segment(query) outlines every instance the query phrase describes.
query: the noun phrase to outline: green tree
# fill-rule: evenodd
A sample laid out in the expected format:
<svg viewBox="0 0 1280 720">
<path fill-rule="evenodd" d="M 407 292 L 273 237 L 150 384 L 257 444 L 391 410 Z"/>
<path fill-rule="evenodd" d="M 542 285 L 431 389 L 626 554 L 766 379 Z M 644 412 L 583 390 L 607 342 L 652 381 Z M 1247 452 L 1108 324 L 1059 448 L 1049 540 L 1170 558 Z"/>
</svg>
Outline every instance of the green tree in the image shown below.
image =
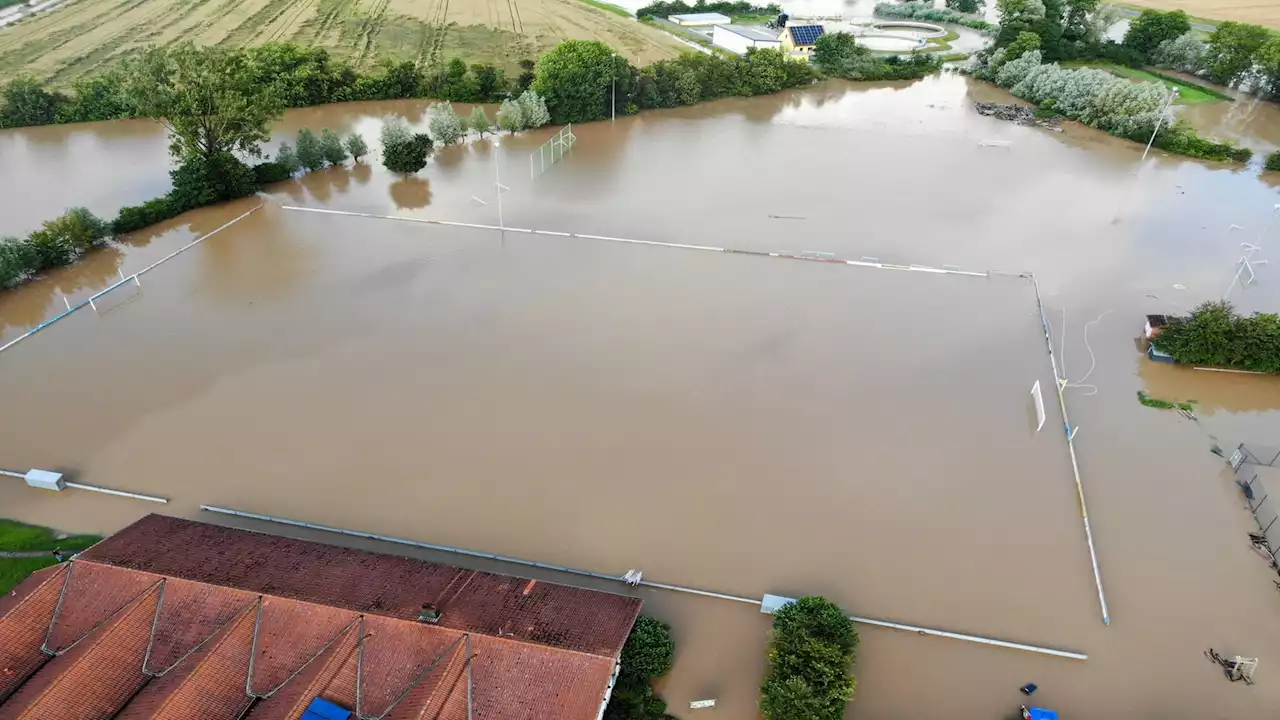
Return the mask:
<svg viewBox="0 0 1280 720">
<path fill-rule="evenodd" d="M 297 158 L 302 167 L 310 171 L 315 171 L 324 167 L 325 161 L 319 138 L 308 128 L 301 128 L 297 135 Z"/>
<path fill-rule="evenodd" d="M 1255 54 L 1256 68 L 1258 74 L 1257 93 L 1270 99 L 1280 99 L 1280 37 L 1272 37 Z"/>
<path fill-rule="evenodd" d="M 20 127 L 51 124 L 56 121 L 59 107 L 66 99 L 59 93 L 46 91 L 37 81 L 29 77 L 21 76 L 8 81 L 0 98 L 0 127 Z"/>
<path fill-rule="evenodd" d="M 1122 43 L 1148 58 L 1161 43 L 1179 38 L 1191 30 L 1190 19 L 1184 11 L 1178 10 L 1167 12 L 1146 9 L 1139 17 L 1132 21 Z"/>
<path fill-rule="evenodd" d="M 536 91 L 530 89 L 521 94 L 516 101 L 521 111 L 522 118 L 521 127 L 525 129 L 541 127 L 549 122 L 550 116 L 546 103 Z"/>
<path fill-rule="evenodd" d="M 33 247 L 27 240 L 9 236 L 0 237 L 0 289 L 12 287 L 27 279 L 38 271 L 39 259 L 34 251 Z"/>
<path fill-rule="evenodd" d="M 432 103 L 427 110 L 427 117 L 428 133 L 436 144 L 451 144 L 464 137 L 467 131 L 467 126 L 462 118 L 458 116 L 450 102 Z"/>
<path fill-rule="evenodd" d="M 473 130 L 483 137 L 484 134 L 491 131 L 493 124 L 482 106 L 477 105 L 474 108 L 467 123 L 470 129 Z"/>
<path fill-rule="evenodd" d="M 669 672 L 674 661 L 675 645 L 669 626 L 654 618 L 647 616 L 640 616 L 627 639 L 621 654 L 622 673 L 633 677 L 647 680 L 665 675 Z"/>
<path fill-rule="evenodd" d="M 1088 41 L 1092 31 L 1091 20 L 1097 12 L 1100 5 L 1100 0 L 1066 0 L 1064 22 L 1064 32 L 1071 40 Z"/>
<path fill-rule="evenodd" d="M 1004 61 L 1006 62 L 1017 59 L 1026 53 L 1035 50 L 1039 50 L 1041 46 L 1041 40 L 1040 36 L 1032 32 L 1024 31 L 1019 34 L 1013 43 L 1009 44 L 1005 49 Z"/>
<path fill-rule="evenodd" d="M 348 137 L 346 141 L 346 150 L 350 153 L 354 160 L 358 163 L 362 157 L 368 153 L 368 147 L 361 135 L 353 132 Z"/>
<path fill-rule="evenodd" d="M 455 57 L 448 62 L 444 68 L 441 87 L 439 93 L 443 99 L 456 102 L 475 102 L 478 98 L 478 90 L 476 78 L 471 75 L 465 62 L 461 59 Z"/>
<path fill-rule="evenodd" d="M 525 59 L 520 61 L 519 65 L 521 72 L 518 78 L 515 91 L 521 93 L 531 87 L 536 78 L 535 69 L 535 62 L 529 59 Z"/>
<path fill-rule="evenodd" d="M 77 258 L 107 236 L 108 229 L 105 223 L 83 207 L 77 207 L 69 210 L 60 217 L 45 222 L 40 230 L 35 231 L 28 236 L 27 243 L 35 254 L 40 269 L 66 264 Z"/>
<path fill-rule="evenodd" d="M 1230 86 L 1242 80 L 1255 64 L 1255 55 L 1270 38 L 1270 33 L 1260 26 L 1227 21 L 1220 24 L 1210 36 L 1204 60 L 1210 79 L 1217 83 Z"/>
<path fill-rule="evenodd" d="M 780 609 L 775 613 L 769 655 L 770 667 L 763 684 L 760 706 L 767 720 L 842 720 L 847 702 L 852 698 L 855 684 L 850 672 L 856 653 L 858 637 L 852 623 L 839 607 L 822 597 L 805 597 Z"/>
<path fill-rule="evenodd" d="M 302 168 L 302 164 L 291 146 L 286 142 L 282 142 L 277 151 L 275 162 L 287 171 L 291 175 L 295 174 Z"/>
<path fill-rule="evenodd" d="M 974 14 L 978 13 L 982 10 L 983 4 L 982 0 L 946 0 L 946 7 L 959 12 Z"/>
<path fill-rule="evenodd" d="M 611 80 L 614 76 L 613 50 L 600 41 L 568 40 L 561 43 L 543 56 L 537 67 L 537 75 L 532 87 L 545 101 L 552 121 L 558 124 L 599 120 L 609 116 Z"/>
<path fill-rule="evenodd" d="M 170 131 L 170 152 L 176 160 L 198 155 L 207 162 L 224 153 L 239 152 L 254 156 L 260 155 L 260 144 L 268 139 L 270 125 L 281 116 L 284 107 L 270 85 L 260 83 L 246 53 L 212 47 L 197 47 L 188 41 L 173 46 L 149 48 L 127 64 L 123 73 L 127 80 L 124 91 L 138 115 L 155 119 Z"/>
<path fill-rule="evenodd" d="M 249 56 L 256 82 L 269 86 L 286 107 L 302 107 L 334 102 L 342 99 L 357 79 L 357 73 L 347 64 L 333 61 L 326 50 L 316 47 L 305 47 L 290 43 L 273 42 L 243 50 Z"/>
<path fill-rule="evenodd" d="M 470 68 L 470 72 L 475 84 L 474 102 L 497 102 L 507 93 L 507 82 L 503 70 L 489 64 L 473 64 Z"/>
<path fill-rule="evenodd" d="M 390 118 L 384 122 L 381 132 L 383 163 L 385 167 L 393 172 L 408 174 L 419 172 L 427 163 L 427 155 L 432 146 L 431 138 L 424 134 L 413 134 L 402 118 Z"/>
<path fill-rule="evenodd" d="M 182 212 L 191 209 L 251 195 L 257 190 L 253 171 L 230 152 L 224 152 L 209 158 L 199 155 L 189 156 L 170 172 L 173 187 L 169 194 L 175 212 Z"/>
<path fill-rule="evenodd" d="M 325 127 L 321 133 L 319 145 L 320 152 L 325 162 L 331 165 L 340 165 L 344 163 L 347 157 L 347 152 L 340 137 L 333 131 Z"/>
</svg>

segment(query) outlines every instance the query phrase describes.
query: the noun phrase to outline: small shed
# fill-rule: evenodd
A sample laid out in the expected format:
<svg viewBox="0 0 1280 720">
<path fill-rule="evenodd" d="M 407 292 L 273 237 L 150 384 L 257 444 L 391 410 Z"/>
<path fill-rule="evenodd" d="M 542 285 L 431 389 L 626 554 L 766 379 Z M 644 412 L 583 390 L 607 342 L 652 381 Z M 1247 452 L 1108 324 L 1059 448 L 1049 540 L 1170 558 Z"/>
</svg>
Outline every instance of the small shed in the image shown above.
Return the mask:
<svg viewBox="0 0 1280 720">
<path fill-rule="evenodd" d="M 678 25 L 685 26 L 711 26 L 723 24 L 728 24 L 732 22 L 731 18 L 725 15 L 718 13 L 693 13 L 689 14 L 668 15 L 667 20 Z"/>
<path fill-rule="evenodd" d="M 1146 320 L 1144 330 L 1146 339 L 1152 339 L 1157 335 L 1169 324 L 1170 316 L 1159 314 L 1148 314 Z"/>
<path fill-rule="evenodd" d="M 793 25 L 786 28 L 782 37 L 782 49 L 793 55 L 808 57 L 817 41 L 825 32 L 822 25 Z"/>
<path fill-rule="evenodd" d="M 729 24 L 713 26 L 712 39 L 713 44 L 739 54 L 745 54 L 749 48 L 768 48 L 777 50 L 781 48 L 781 39 L 773 32 L 760 28 Z"/>
</svg>

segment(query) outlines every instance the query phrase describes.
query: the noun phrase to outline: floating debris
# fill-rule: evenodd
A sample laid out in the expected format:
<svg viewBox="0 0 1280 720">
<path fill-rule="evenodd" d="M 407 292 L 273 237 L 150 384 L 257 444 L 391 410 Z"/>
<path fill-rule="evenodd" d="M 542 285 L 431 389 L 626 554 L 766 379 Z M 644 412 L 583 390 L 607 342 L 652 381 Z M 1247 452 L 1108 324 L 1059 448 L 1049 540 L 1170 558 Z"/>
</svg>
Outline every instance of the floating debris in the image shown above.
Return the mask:
<svg viewBox="0 0 1280 720">
<path fill-rule="evenodd" d="M 988 116 L 1026 126 L 1040 127 L 1060 132 L 1061 117 L 1054 115 L 1042 117 L 1037 116 L 1035 109 L 1016 105 L 996 103 L 975 102 L 975 108 L 980 115 Z"/>
</svg>

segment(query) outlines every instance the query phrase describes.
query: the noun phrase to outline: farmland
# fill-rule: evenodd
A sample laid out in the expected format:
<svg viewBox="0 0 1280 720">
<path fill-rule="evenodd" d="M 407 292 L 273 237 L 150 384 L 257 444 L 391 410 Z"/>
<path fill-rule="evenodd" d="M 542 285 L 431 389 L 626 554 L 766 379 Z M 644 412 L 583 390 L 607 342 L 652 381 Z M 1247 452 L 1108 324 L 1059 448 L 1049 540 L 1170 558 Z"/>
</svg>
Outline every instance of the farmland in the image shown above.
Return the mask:
<svg viewBox="0 0 1280 720">
<path fill-rule="evenodd" d="M 1280 29 L 1280 4 L 1272 0 L 1126 0 L 1118 4 L 1136 9 L 1183 10 L 1193 17 L 1219 21 L 1226 20 L 1256 24 L 1275 29 Z"/>
<path fill-rule="evenodd" d="M 456 56 L 471 62 L 490 62 L 514 71 L 520 59 L 534 59 L 563 39 L 600 39 L 634 62 L 645 63 L 679 54 L 686 47 L 658 30 L 576 0 L 69 0 L 63 5 L 0 30 L 0 77 L 22 72 L 62 84 L 149 44 L 167 45 L 189 39 L 199 44 L 238 47 L 280 40 L 324 48 L 365 68 L 381 59 L 412 59 L 428 65 Z"/>
</svg>

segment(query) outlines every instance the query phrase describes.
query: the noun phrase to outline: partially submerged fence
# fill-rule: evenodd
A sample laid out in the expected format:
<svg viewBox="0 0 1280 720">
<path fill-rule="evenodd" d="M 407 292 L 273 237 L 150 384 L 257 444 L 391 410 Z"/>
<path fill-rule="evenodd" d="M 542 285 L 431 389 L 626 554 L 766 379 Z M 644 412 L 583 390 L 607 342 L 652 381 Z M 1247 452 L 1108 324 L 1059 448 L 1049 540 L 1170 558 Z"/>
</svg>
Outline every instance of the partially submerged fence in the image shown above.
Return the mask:
<svg viewBox="0 0 1280 720">
<path fill-rule="evenodd" d="M 576 138 L 572 130 L 572 125 L 568 124 L 530 155 L 531 178 L 538 178 L 563 157 L 574 145 Z"/>
<path fill-rule="evenodd" d="M 1241 443 L 1229 459 L 1231 465 L 1251 511 L 1254 516 L 1266 545 L 1259 547 L 1271 556 L 1273 563 L 1280 562 L 1280 486 L 1280 468 L 1275 467 L 1280 460 L 1280 448 Z"/>
</svg>

